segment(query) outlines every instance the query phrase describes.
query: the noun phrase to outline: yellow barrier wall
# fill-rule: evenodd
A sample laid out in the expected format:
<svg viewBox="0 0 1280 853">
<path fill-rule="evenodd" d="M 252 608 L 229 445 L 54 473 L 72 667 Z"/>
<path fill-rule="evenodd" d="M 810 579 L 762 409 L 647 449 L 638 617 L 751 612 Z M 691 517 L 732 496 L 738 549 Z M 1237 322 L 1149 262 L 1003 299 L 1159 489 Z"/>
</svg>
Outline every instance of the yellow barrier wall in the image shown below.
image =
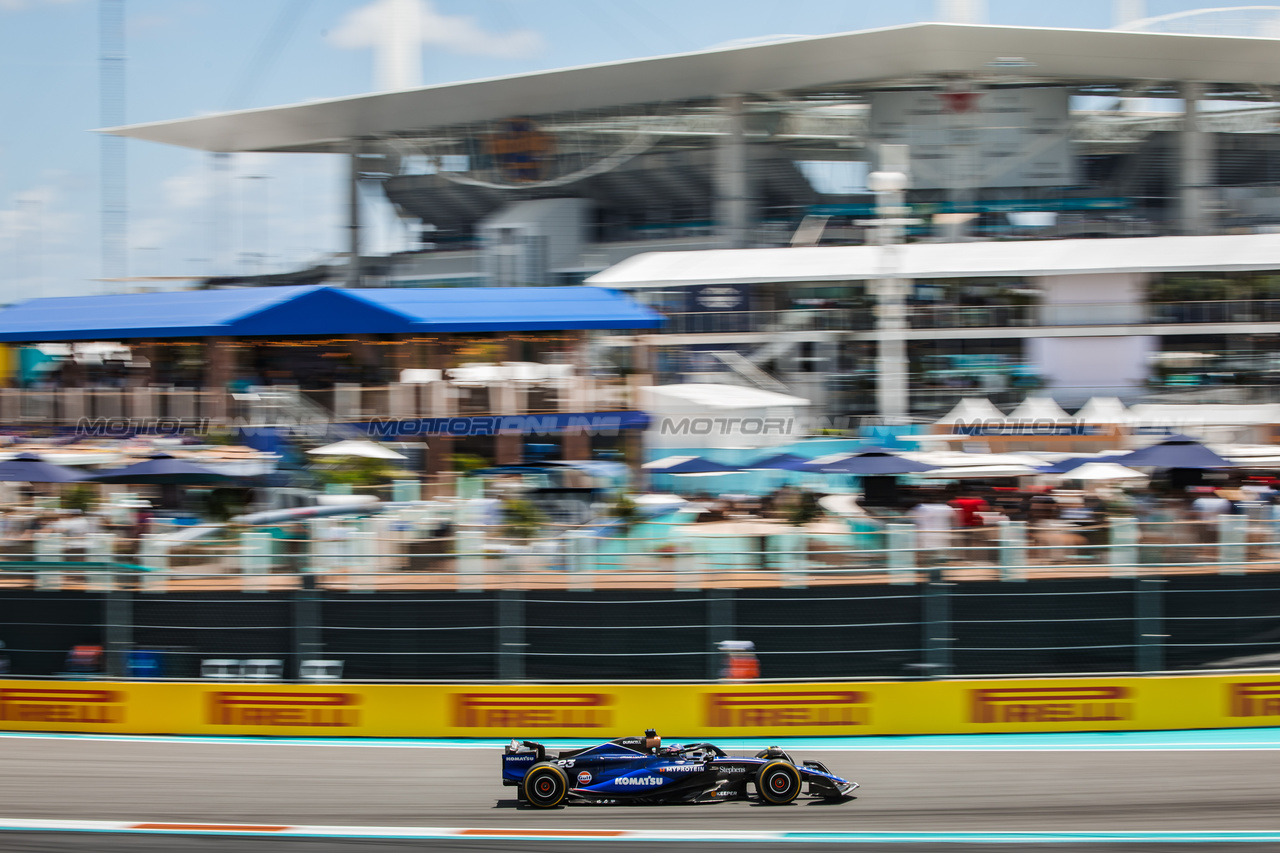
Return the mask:
<svg viewBox="0 0 1280 853">
<path fill-rule="evenodd" d="M 863 683 L 531 686 L 437 685 L 335 685 L 327 687 L 212 683 L 0 681 L 0 729 L 30 731 L 236 735 L 413 737 L 612 737 L 653 727 L 671 736 L 714 738 L 718 736 L 857 735 L 1189 729 L 1280 725 L 1280 675 Z"/>
</svg>

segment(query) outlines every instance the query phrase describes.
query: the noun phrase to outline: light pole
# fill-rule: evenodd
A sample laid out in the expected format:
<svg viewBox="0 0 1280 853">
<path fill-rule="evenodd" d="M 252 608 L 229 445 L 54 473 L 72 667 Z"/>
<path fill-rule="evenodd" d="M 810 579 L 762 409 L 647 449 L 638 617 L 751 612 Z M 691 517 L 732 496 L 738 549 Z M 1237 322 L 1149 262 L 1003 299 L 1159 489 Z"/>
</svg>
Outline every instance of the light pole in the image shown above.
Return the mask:
<svg viewBox="0 0 1280 853">
<path fill-rule="evenodd" d="M 881 247 L 878 278 L 872 284 L 872 294 L 876 299 L 875 312 L 877 323 L 877 410 L 883 425 L 907 424 L 909 412 L 908 363 L 906 353 L 906 320 L 905 301 L 907 281 L 898 276 L 901 268 L 899 255 L 904 226 L 917 221 L 904 217 L 910 211 L 903 204 L 908 178 L 906 172 L 885 170 L 869 173 L 867 180 L 868 188 L 877 195 L 877 219 L 873 220 L 875 244 Z M 883 146 L 905 149 L 901 151 L 882 151 L 882 163 L 906 164 L 905 146 Z"/>
</svg>

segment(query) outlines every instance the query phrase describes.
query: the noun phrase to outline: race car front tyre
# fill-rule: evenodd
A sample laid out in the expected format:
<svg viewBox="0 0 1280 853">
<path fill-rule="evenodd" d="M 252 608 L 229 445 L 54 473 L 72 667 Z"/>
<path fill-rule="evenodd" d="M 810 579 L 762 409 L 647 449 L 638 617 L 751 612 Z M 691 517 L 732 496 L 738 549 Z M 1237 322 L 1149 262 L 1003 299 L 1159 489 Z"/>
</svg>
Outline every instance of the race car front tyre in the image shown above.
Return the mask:
<svg viewBox="0 0 1280 853">
<path fill-rule="evenodd" d="M 790 762 L 779 759 L 768 763 L 761 768 L 756 777 L 756 786 L 759 794 L 764 802 L 775 805 L 783 805 L 792 802 L 799 795 L 801 788 L 800 774 Z"/>
<path fill-rule="evenodd" d="M 553 808 L 561 804 L 568 791 L 568 780 L 563 770 L 553 764 L 544 763 L 534 765 L 525 776 L 523 786 L 525 796 L 529 803 L 538 808 Z"/>
</svg>

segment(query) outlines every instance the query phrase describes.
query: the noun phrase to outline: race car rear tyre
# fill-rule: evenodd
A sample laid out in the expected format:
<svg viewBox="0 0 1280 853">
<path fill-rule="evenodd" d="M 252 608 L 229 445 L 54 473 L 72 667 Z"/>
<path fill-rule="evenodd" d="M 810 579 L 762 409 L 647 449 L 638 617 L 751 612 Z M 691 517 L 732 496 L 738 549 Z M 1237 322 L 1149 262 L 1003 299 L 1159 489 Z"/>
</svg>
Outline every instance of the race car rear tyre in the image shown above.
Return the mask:
<svg viewBox="0 0 1280 853">
<path fill-rule="evenodd" d="M 799 772 L 790 762 L 779 759 L 765 764 L 756 775 L 756 789 L 764 802 L 775 805 L 783 805 L 794 801 L 801 791 L 801 781 Z"/>
<path fill-rule="evenodd" d="M 525 776 L 523 786 L 525 797 L 532 806 L 539 808 L 554 808 L 562 803 L 568 791 L 568 780 L 563 770 L 553 764 L 544 763 L 534 765 Z"/>
</svg>

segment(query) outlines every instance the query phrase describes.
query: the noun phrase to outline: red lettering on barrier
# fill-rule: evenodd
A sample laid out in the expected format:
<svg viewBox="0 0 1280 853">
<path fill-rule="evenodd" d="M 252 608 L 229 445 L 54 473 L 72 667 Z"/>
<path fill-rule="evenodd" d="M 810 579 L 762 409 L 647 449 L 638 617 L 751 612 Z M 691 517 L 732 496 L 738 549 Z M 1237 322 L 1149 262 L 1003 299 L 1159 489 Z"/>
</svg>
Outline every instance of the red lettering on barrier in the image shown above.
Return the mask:
<svg viewBox="0 0 1280 853">
<path fill-rule="evenodd" d="M 971 723 L 984 723 L 1096 722 L 1127 720 L 1132 718 L 1132 703 L 1122 700 L 1128 698 L 1128 689 L 1117 686 L 1094 687 L 1003 688 L 971 690 Z"/>
<path fill-rule="evenodd" d="M 454 726 L 465 728 L 503 728 L 512 729 L 546 727 L 565 728 L 606 728 L 612 725 L 612 698 L 609 694 L 586 693 L 562 694 L 518 693 L 453 693 Z"/>
<path fill-rule="evenodd" d="M 1237 717 L 1280 716 L 1280 682 L 1228 683 L 1228 716 Z"/>
<path fill-rule="evenodd" d="M 276 727 L 351 727 L 359 725 L 359 695 L 348 693 L 307 693 L 228 691 L 216 691 L 209 694 L 208 723 L 215 725 L 230 725 Z"/>
<path fill-rule="evenodd" d="M 0 721 L 35 723 L 107 724 L 121 723 L 124 718 L 124 695 L 118 691 L 86 689 L 35 688 L 0 688 Z"/>
<path fill-rule="evenodd" d="M 710 727 L 738 727 L 857 726 L 869 724 L 870 711 L 868 694 L 856 691 L 816 691 L 810 692 L 740 692 L 707 694 L 706 725 Z"/>
</svg>

